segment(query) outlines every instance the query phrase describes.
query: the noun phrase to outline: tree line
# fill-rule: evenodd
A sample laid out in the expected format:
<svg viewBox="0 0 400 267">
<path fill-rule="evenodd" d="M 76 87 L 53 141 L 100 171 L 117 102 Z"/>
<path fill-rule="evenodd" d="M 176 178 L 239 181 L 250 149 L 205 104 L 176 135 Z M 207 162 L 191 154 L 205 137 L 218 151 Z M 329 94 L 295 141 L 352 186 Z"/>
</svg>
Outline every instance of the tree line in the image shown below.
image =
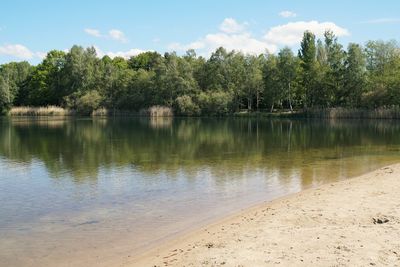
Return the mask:
<svg viewBox="0 0 400 267">
<path fill-rule="evenodd" d="M 276 54 L 267 53 L 259 55 L 251 55 L 219 48 L 207 59 L 190 50 L 182 57 L 173 52 L 162 55 L 156 52 L 146 52 L 127 59 L 120 57 L 111 58 L 107 55 L 99 59 L 94 48 L 84 48 L 80 46 L 74 46 L 67 52 L 51 50 L 39 65 L 33 66 L 26 62 L 13 62 L 0 65 L 0 111 L 4 113 L 14 106 L 39 106 L 56 105 L 75 110 L 82 114 L 90 114 L 93 110 L 103 107 L 109 110 L 126 110 L 137 111 L 156 105 L 171 107 L 176 114 L 189 116 L 204 115 L 216 116 L 229 114 L 243 110 L 254 111 L 265 111 L 339 107 L 358 108 L 397 107 L 400 103 L 400 47 L 396 41 L 368 41 L 364 46 L 351 42 L 345 50 L 332 31 L 326 31 L 322 39 L 317 39 L 313 33 L 305 31 L 297 55 L 288 47 L 283 48 Z"/>
</svg>

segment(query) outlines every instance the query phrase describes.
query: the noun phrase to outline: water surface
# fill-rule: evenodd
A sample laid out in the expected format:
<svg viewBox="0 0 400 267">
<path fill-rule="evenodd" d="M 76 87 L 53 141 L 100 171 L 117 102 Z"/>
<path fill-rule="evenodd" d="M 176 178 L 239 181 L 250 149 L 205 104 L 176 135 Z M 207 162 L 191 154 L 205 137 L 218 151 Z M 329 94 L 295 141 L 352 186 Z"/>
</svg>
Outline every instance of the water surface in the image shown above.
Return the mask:
<svg viewBox="0 0 400 267">
<path fill-rule="evenodd" d="M 122 264 L 141 251 L 175 235 L 200 226 L 249 206 L 310 187 L 355 176 L 398 161 L 400 148 L 400 125 L 395 121 L 344 121 L 340 122 L 292 120 L 222 119 L 46 119 L 36 120 L 20 118 L 11 120 L 2 118 L 0 125 L 0 266 L 106 266 Z"/>
</svg>

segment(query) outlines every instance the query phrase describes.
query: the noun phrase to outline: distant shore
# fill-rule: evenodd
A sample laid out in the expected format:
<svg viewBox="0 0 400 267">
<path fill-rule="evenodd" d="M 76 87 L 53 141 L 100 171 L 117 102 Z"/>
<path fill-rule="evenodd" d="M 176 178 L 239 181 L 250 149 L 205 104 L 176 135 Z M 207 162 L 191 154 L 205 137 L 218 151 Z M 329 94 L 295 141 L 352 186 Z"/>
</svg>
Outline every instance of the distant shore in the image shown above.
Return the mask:
<svg viewBox="0 0 400 267">
<path fill-rule="evenodd" d="M 134 259 L 123 266 L 270 266 L 274 265 L 289 266 L 392 266 L 400 265 L 400 164 L 395 164 L 358 177 L 306 190 L 299 193 L 251 208 L 231 217 L 165 244 Z"/>
<path fill-rule="evenodd" d="M 400 108 L 357 109 L 343 108 L 308 108 L 310 109 L 286 110 L 276 110 L 273 112 L 265 111 L 242 111 L 216 116 L 207 116 L 207 114 L 192 116 L 193 117 L 229 117 L 252 118 L 285 118 L 289 119 L 293 118 L 334 119 L 400 119 Z M 102 108 L 91 111 L 86 111 L 72 110 L 57 106 L 49 106 L 37 107 L 22 106 L 11 108 L 5 115 L 12 117 L 66 117 L 70 116 L 89 117 L 175 117 L 173 116 L 181 117 L 179 114 L 175 114 L 172 108 L 161 106 L 154 106 L 139 111 L 125 110 L 113 110 Z"/>
</svg>

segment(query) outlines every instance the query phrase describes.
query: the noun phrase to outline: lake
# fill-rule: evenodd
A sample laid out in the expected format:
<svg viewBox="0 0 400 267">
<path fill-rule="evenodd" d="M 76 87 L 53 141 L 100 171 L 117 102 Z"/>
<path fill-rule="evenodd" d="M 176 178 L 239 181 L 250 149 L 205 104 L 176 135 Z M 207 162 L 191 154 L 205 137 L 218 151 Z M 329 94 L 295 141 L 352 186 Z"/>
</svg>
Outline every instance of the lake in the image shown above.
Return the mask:
<svg viewBox="0 0 400 267">
<path fill-rule="evenodd" d="M 400 160 L 400 124 L 395 121 L 331 121 L 230 118 L 218 119 L 141 118 L 123 119 L 56 119 L 2 118 L 0 125 L 0 266 L 99 266 L 122 265 L 139 253 L 164 241 L 254 205 L 315 186 L 359 175 Z"/>
</svg>

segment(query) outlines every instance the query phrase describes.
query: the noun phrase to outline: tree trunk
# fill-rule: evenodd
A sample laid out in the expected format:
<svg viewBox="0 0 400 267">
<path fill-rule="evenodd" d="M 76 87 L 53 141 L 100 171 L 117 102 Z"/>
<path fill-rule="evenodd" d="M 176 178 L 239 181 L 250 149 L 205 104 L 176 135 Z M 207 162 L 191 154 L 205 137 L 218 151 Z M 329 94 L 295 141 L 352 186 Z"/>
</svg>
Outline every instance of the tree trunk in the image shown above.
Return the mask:
<svg viewBox="0 0 400 267">
<path fill-rule="evenodd" d="M 272 103 L 270 112 L 272 113 L 274 108 L 274 103 L 273 105 Z"/>
<path fill-rule="evenodd" d="M 259 110 L 259 93 L 257 90 L 256 97 L 256 109 L 258 113 Z"/>
<path fill-rule="evenodd" d="M 291 112 L 293 112 L 293 110 L 291 100 L 291 84 L 289 81 L 288 88 L 288 97 L 290 109 Z"/>
<path fill-rule="evenodd" d="M 252 100 L 249 96 L 248 101 L 248 111 L 250 112 L 252 109 L 252 105 L 251 107 L 252 103 Z"/>
</svg>

